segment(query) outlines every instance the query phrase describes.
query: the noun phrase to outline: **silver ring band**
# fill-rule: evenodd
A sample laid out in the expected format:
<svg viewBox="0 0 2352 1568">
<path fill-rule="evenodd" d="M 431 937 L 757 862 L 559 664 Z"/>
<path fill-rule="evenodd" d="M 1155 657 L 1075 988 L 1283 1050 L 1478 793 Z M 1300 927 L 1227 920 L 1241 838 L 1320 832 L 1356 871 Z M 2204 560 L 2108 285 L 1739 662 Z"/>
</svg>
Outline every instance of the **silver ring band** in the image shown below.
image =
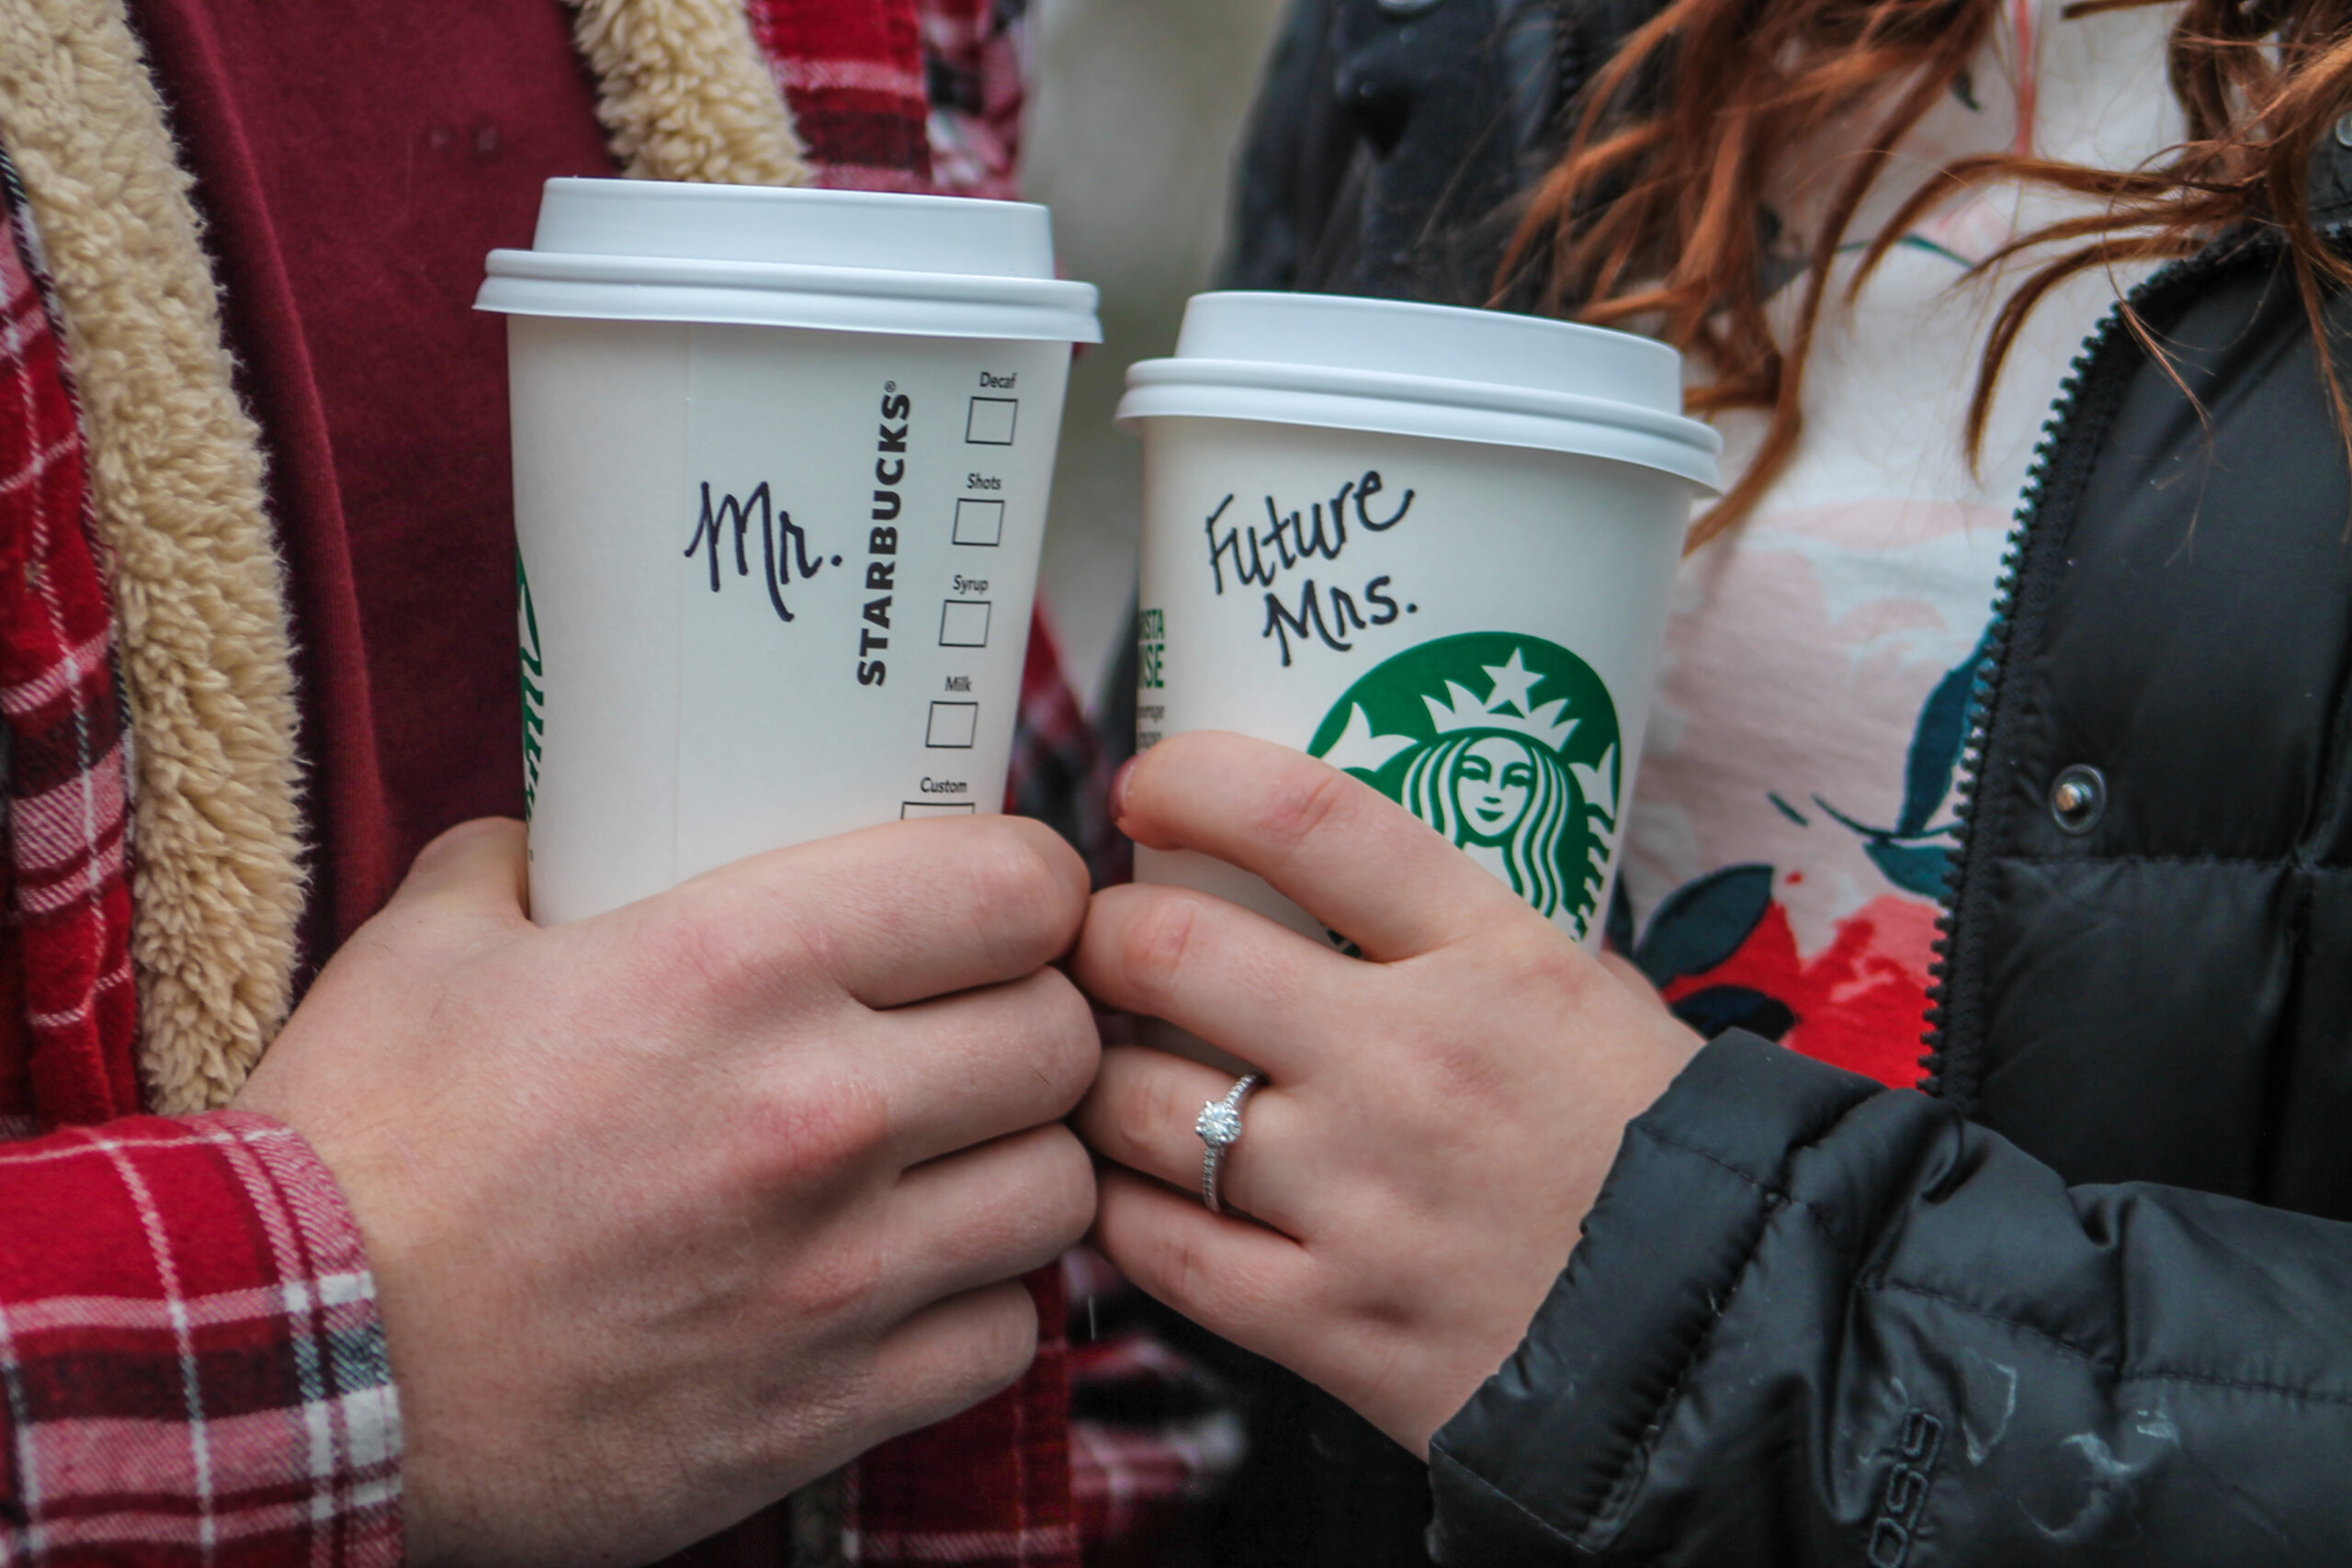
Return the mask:
<svg viewBox="0 0 2352 1568">
<path fill-rule="evenodd" d="M 1241 1137 L 1241 1103 L 1262 1081 L 1261 1074 L 1250 1073 L 1237 1081 L 1223 1100 L 1206 1103 L 1196 1121 L 1195 1131 L 1204 1145 L 1200 1192 L 1204 1204 L 1213 1214 L 1224 1213 L 1218 1182 L 1226 1153 Z"/>
</svg>

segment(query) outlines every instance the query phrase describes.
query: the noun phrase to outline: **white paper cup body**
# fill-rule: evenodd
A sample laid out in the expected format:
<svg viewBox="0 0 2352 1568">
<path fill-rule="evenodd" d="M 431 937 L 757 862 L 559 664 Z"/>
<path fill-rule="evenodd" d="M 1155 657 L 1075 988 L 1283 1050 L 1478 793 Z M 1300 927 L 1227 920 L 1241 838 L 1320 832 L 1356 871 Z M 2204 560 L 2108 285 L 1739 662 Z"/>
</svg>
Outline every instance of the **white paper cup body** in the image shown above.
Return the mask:
<svg viewBox="0 0 2352 1568">
<path fill-rule="evenodd" d="M 888 310 L 854 328 L 513 312 L 509 334 L 532 914 L 547 924 L 609 910 L 743 856 L 889 820 L 1001 811 L 1072 337 L 979 337 L 876 330 Z"/>
<path fill-rule="evenodd" d="M 1241 419 L 1151 410 L 1215 408 L 1216 390 L 1195 385 L 1154 405 L 1148 370 L 1125 410 L 1146 440 L 1138 748 L 1191 729 L 1229 729 L 1310 751 L 1371 783 L 1440 830 L 1582 943 L 1598 946 L 1617 869 L 1677 564 L 1692 502 L 1712 478 L 1713 442 L 1702 427 L 1660 429 L 1690 445 L 1679 471 L 1563 446 L 1610 445 L 1568 434 L 1545 446 L 1282 421 L 1281 400 L 1236 395 Z M 1252 876 L 1198 854 L 1138 849 L 1136 878 L 1213 891 L 1336 945 L 1349 939 Z M 1385 415 L 1360 408 L 1339 415 L 1355 423 L 1477 427 L 1476 408 Z M 1651 402 L 1671 395 L 1671 366 L 1645 389 Z"/>
</svg>

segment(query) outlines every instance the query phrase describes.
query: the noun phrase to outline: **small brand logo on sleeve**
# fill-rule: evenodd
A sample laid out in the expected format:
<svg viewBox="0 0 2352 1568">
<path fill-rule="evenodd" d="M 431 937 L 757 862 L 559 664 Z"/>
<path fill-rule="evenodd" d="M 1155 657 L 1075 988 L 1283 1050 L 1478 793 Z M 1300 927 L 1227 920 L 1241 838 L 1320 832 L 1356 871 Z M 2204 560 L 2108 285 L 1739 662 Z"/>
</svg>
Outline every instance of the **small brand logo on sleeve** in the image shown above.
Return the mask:
<svg viewBox="0 0 2352 1568">
<path fill-rule="evenodd" d="M 1900 1568 L 1906 1562 L 1940 1454 L 1943 1426 L 1939 1419 L 1917 1408 L 1906 1411 L 1892 1466 L 1888 1473 L 1869 1541 L 1868 1561 L 1872 1568 Z"/>
</svg>

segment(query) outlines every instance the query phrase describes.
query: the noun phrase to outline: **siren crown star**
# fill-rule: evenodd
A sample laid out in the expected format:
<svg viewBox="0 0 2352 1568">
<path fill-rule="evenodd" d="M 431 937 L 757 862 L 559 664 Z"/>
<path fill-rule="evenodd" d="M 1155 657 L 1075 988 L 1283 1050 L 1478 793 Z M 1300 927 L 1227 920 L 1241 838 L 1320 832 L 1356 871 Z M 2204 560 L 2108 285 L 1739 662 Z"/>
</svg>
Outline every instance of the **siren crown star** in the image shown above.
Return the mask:
<svg viewBox="0 0 2352 1568">
<path fill-rule="evenodd" d="M 1532 690 L 1546 677 L 1525 668 L 1521 649 L 1515 648 L 1503 666 L 1481 666 L 1492 682 L 1488 698 L 1483 702 L 1458 682 L 1446 681 L 1447 700 L 1425 694 L 1423 698 L 1437 733 L 1445 734 L 1476 729 L 1497 729 L 1526 736 L 1557 753 L 1577 727 L 1579 720 L 1566 717 L 1566 698 L 1537 705 L 1531 702 Z"/>
<path fill-rule="evenodd" d="M 1483 671 L 1493 681 L 1488 704 L 1489 708 L 1511 707 L 1524 715 L 1532 715 L 1534 710 L 1529 699 L 1532 689 L 1545 679 L 1542 673 L 1528 671 L 1523 664 L 1523 650 L 1515 647 L 1504 666 L 1482 666 Z"/>
</svg>

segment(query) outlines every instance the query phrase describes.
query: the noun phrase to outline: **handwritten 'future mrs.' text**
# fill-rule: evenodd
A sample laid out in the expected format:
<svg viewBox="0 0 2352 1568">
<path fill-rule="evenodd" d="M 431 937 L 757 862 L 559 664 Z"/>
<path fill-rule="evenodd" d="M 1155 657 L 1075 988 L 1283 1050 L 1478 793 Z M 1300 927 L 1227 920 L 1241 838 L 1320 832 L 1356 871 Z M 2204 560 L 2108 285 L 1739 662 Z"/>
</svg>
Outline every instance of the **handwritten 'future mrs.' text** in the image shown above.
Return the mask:
<svg viewBox="0 0 2352 1568">
<path fill-rule="evenodd" d="M 1228 578 L 1239 587 L 1263 589 L 1265 616 L 1261 637 L 1278 641 L 1283 668 L 1293 664 L 1293 637 L 1302 649 L 1317 642 L 1334 651 L 1351 651 L 1354 632 L 1397 621 L 1401 609 L 1387 590 L 1393 579 L 1385 574 L 1370 579 L 1358 594 L 1336 586 L 1321 587 L 1312 576 L 1298 580 L 1295 590 L 1284 590 L 1283 580 L 1317 559 L 1337 563 L 1349 544 L 1351 512 L 1357 530 L 1374 535 L 1386 533 L 1405 521 L 1416 495 L 1409 488 L 1385 516 L 1375 516 L 1373 501 L 1386 490 L 1380 472 L 1369 469 L 1358 479 L 1343 483 L 1329 500 L 1284 513 L 1272 495 L 1264 497 L 1266 524 L 1223 521 L 1236 498 L 1228 493 L 1204 522 L 1216 593 L 1223 596 Z"/>
</svg>

